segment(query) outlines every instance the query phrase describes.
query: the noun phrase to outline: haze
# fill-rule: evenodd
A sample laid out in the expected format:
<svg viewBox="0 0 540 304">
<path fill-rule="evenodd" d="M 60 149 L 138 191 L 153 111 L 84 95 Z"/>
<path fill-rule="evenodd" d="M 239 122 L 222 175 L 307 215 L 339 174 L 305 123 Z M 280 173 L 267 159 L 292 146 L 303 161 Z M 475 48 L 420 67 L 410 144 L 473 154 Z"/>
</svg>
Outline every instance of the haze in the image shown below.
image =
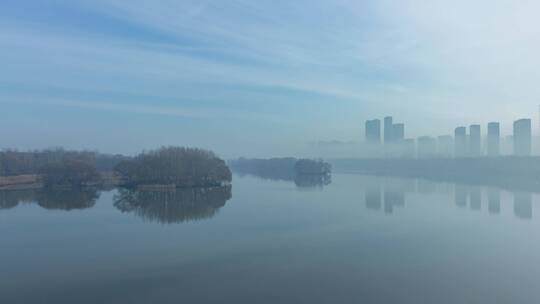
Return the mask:
<svg viewBox="0 0 540 304">
<path fill-rule="evenodd" d="M 130 1 L 4 0 L 0 3 L 0 102 L 3 111 L 0 127 L 1 148 L 32 149 L 59 146 L 75 149 L 87 148 L 128 154 L 162 145 L 187 145 L 212 149 L 223 157 L 291 155 L 310 155 L 311 143 L 322 141 L 362 142 L 365 119 L 390 115 L 407 124 L 407 136 L 451 134 L 455 126 L 500 121 L 502 136 L 510 133 L 512 120 L 524 117 L 533 119 L 533 130 L 538 130 L 537 114 L 539 99 L 540 44 L 538 37 L 540 4 L 535 1 L 402 1 L 332 1 L 310 0 L 286 1 L 159 1 L 134 0 Z"/>
</svg>

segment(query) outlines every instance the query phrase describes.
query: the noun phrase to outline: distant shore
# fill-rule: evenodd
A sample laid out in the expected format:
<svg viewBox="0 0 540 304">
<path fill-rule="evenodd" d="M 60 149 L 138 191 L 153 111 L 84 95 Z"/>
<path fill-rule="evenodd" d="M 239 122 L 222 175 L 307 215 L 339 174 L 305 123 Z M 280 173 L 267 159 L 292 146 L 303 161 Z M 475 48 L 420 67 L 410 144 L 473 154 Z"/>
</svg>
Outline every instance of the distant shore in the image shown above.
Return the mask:
<svg viewBox="0 0 540 304">
<path fill-rule="evenodd" d="M 37 174 L 23 174 L 25 175 L 4 176 L 0 176 L 0 190 L 23 190 L 40 189 L 45 187 L 41 177 Z M 101 172 L 100 175 L 100 179 L 94 183 L 86 185 L 84 186 L 97 187 L 95 186 L 108 187 L 113 187 L 121 185 L 121 180 L 112 172 Z"/>
<path fill-rule="evenodd" d="M 348 173 L 355 173 L 368 175 L 391 176 L 411 178 L 420 178 L 432 180 L 493 186 L 510 189 L 540 192 L 540 157 L 502 157 L 492 158 L 484 157 L 482 158 L 455 158 L 411 159 L 335 159 L 329 161 L 337 172 Z"/>
<path fill-rule="evenodd" d="M 101 188 L 122 187 L 148 189 L 165 189 L 191 187 L 212 187 L 231 183 L 232 174 L 225 161 L 219 158 L 214 152 L 197 148 L 168 146 L 145 151 L 135 156 L 112 155 L 89 151 L 73 151 L 60 148 L 20 152 L 15 150 L 0 151 L 0 190 L 18 190 L 48 188 L 62 189 L 77 188 Z"/>
</svg>

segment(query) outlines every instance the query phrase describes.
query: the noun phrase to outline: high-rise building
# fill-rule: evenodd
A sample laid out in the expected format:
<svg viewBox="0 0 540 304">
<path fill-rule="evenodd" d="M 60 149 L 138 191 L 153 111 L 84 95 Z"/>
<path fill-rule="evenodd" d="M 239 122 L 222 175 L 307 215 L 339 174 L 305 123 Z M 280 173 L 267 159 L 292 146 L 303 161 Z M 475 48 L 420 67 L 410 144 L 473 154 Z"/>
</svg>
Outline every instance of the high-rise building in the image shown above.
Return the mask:
<svg viewBox="0 0 540 304">
<path fill-rule="evenodd" d="M 381 122 L 378 118 L 373 120 L 367 120 L 365 124 L 365 139 L 367 143 L 372 144 L 380 144 L 381 140 Z"/>
<path fill-rule="evenodd" d="M 393 140 L 393 118 L 390 116 L 388 116 L 384 118 L 384 143 L 387 144 L 392 142 Z"/>
<path fill-rule="evenodd" d="M 405 136 L 405 127 L 403 123 L 396 123 L 398 124 L 393 124 L 392 131 L 392 139 L 397 142 L 401 142 L 404 140 Z"/>
<path fill-rule="evenodd" d="M 436 155 L 437 147 L 437 143 L 435 138 L 428 136 L 422 136 L 418 138 L 417 143 L 418 147 L 417 148 L 418 158 L 424 158 L 435 157 Z"/>
<path fill-rule="evenodd" d="M 514 155 L 521 156 L 531 156 L 531 143 L 532 139 L 531 128 L 531 119 L 521 119 L 514 122 L 513 127 L 514 151 Z"/>
<path fill-rule="evenodd" d="M 506 135 L 505 137 L 501 136 L 501 155 L 509 155 L 513 154 L 513 150 L 514 140 L 513 135 Z"/>
<path fill-rule="evenodd" d="M 467 140 L 466 127 L 457 127 L 455 130 L 454 135 L 454 139 L 455 157 L 462 157 L 466 156 L 467 152 Z"/>
<path fill-rule="evenodd" d="M 408 158 L 414 158 L 416 155 L 416 148 L 415 139 L 411 139 L 409 138 L 403 140 L 403 157 Z"/>
<path fill-rule="evenodd" d="M 487 155 L 492 157 L 501 155 L 500 154 L 500 124 L 497 122 L 490 122 L 489 124 L 488 122 L 487 141 Z"/>
<path fill-rule="evenodd" d="M 469 155 L 473 157 L 477 157 L 481 155 L 481 126 L 479 125 L 471 125 L 469 129 Z"/>
<path fill-rule="evenodd" d="M 442 135 L 437 137 L 437 153 L 440 157 L 444 157 L 448 158 L 451 157 L 454 150 L 453 148 L 454 140 L 452 136 L 450 135 Z"/>
</svg>

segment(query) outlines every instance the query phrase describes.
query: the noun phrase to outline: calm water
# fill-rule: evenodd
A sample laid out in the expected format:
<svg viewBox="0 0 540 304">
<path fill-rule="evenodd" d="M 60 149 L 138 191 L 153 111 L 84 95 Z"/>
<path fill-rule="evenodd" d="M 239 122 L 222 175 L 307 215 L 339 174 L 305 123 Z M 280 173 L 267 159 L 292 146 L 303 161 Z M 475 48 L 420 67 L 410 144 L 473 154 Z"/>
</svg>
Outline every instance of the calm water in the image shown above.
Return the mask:
<svg viewBox="0 0 540 304">
<path fill-rule="evenodd" d="M 176 193 L 141 193 L 124 191 L 36 193 L 32 192 L 0 193 L 0 303 L 346 303 L 537 303 L 540 299 L 540 195 L 467 185 L 460 185 L 414 180 L 334 174 L 331 184 L 312 188 L 300 187 L 291 182 L 235 176 L 232 188 L 216 188 L 203 191 L 180 191 Z"/>
</svg>

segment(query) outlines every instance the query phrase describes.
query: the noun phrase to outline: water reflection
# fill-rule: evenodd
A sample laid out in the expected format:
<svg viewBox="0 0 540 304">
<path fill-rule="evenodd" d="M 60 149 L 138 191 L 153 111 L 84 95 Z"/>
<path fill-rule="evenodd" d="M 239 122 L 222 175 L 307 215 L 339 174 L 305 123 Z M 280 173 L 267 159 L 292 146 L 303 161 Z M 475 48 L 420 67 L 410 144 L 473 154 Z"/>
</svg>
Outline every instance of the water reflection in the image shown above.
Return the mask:
<svg viewBox="0 0 540 304">
<path fill-rule="evenodd" d="M 35 201 L 36 194 L 36 190 L 5 190 L 0 192 L 0 209 L 10 209 L 15 207 L 22 203 L 31 203 Z"/>
<path fill-rule="evenodd" d="M 395 207 L 404 207 L 405 205 L 405 193 L 401 191 L 397 190 L 392 190 L 388 191 L 384 191 L 384 209 L 385 213 L 392 213 Z"/>
<path fill-rule="evenodd" d="M 533 218 L 533 196 L 532 192 L 519 191 L 507 192 L 497 188 L 472 185 L 441 183 L 432 181 L 384 177 L 365 177 L 364 190 L 365 208 L 372 210 L 378 210 L 383 209 L 384 213 L 391 214 L 395 212 L 396 207 L 406 207 L 407 193 L 414 193 L 424 195 L 441 195 L 451 197 L 453 196 L 453 202 L 459 208 L 468 208 L 473 211 L 478 212 L 482 212 L 482 205 L 487 203 L 487 213 L 494 215 L 501 214 L 501 204 L 506 201 L 509 205 L 513 203 L 513 213 L 515 217 L 519 219 L 528 220 Z M 438 199 L 435 201 L 444 201 L 444 199 Z M 506 193 L 502 199 L 502 192 Z M 413 186 L 416 181 L 416 187 Z"/>
<path fill-rule="evenodd" d="M 370 186 L 370 187 L 366 189 L 365 194 L 366 208 L 371 209 L 377 210 L 381 209 L 381 190 L 379 186 Z"/>
<path fill-rule="evenodd" d="M 133 213 L 147 221 L 156 222 L 166 224 L 177 223 L 205 219 L 213 217 L 222 206 L 232 197 L 231 186 L 227 186 L 206 188 L 194 188 L 178 189 L 170 191 L 144 191 L 125 189 L 120 189 L 114 197 L 114 206 L 118 209 L 123 212 Z"/>
<path fill-rule="evenodd" d="M 70 211 L 76 209 L 85 209 L 93 207 L 99 197 L 99 192 L 95 189 L 42 189 L 40 190 L 10 190 L 0 191 L 0 209 L 7 209 L 12 208 L 24 203 L 35 203 L 41 207 L 47 209 Z"/>
<path fill-rule="evenodd" d="M 470 206 L 471 210 L 481 210 L 481 203 L 482 197 L 481 188 L 479 187 L 471 187 L 470 192 Z"/>
<path fill-rule="evenodd" d="M 529 192 L 515 192 L 514 195 L 514 214 L 518 217 L 522 219 L 531 219 L 532 217 L 532 194 Z"/>
<path fill-rule="evenodd" d="M 455 184 L 455 195 L 454 193 L 455 202 L 456 206 L 461 207 L 466 207 L 467 205 L 467 199 L 468 195 L 467 186 L 459 184 Z"/>
<path fill-rule="evenodd" d="M 295 185 L 300 188 L 322 188 L 322 187 L 330 184 L 331 182 L 331 176 L 329 175 L 297 175 L 294 179 Z"/>
<path fill-rule="evenodd" d="M 72 189 L 68 190 L 42 191 L 37 192 L 36 199 L 38 205 L 46 209 L 72 210 L 77 209 L 85 209 L 93 207 L 99 197 L 99 192 L 95 189 L 75 190 Z"/>
<path fill-rule="evenodd" d="M 501 197 L 500 190 L 495 188 L 492 188 L 488 189 L 488 209 L 489 213 L 494 214 L 499 214 L 501 210 Z"/>
<path fill-rule="evenodd" d="M 252 176 L 271 181 L 279 181 L 294 182 L 297 188 L 321 188 L 328 185 L 332 184 L 332 179 L 330 174 L 326 175 L 326 174 L 321 175 L 315 174 L 296 174 L 293 170 L 285 169 L 280 169 L 278 168 L 274 170 L 265 169 L 263 170 L 245 171 L 235 168 L 235 173 L 241 177 L 248 176 Z"/>
</svg>

